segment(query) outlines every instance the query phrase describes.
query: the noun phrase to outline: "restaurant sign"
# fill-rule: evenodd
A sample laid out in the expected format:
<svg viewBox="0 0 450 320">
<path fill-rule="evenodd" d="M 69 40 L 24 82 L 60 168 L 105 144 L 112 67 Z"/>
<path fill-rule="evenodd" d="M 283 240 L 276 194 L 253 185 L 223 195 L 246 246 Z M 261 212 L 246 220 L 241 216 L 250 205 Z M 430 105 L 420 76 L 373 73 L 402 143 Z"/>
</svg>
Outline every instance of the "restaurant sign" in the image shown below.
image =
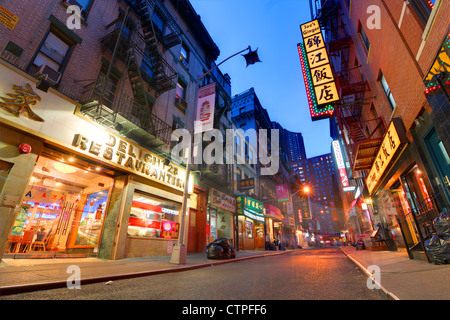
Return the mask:
<svg viewBox="0 0 450 320">
<path fill-rule="evenodd" d="M 236 203 L 237 207 L 236 213 L 239 214 L 243 215 L 251 219 L 264 222 L 264 207 L 263 203 L 259 201 L 249 197 L 243 195 L 239 195 L 236 199 Z"/>
<path fill-rule="evenodd" d="M 313 121 L 331 117 L 334 112 L 334 103 L 340 100 L 338 91 L 326 48 L 325 43 L 318 20 L 313 20 L 300 26 L 303 42 L 298 44 L 298 48 L 309 105 L 311 116 Z"/>
<path fill-rule="evenodd" d="M 382 179 L 387 171 L 387 169 L 392 167 L 398 158 L 408 142 L 403 124 L 401 118 L 394 118 L 391 123 L 376 156 L 369 174 L 366 180 L 366 184 L 369 192 L 372 195 L 374 191 L 380 184 Z"/>
<path fill-rule="evenodd" d="M 185 183 L 185 176 L 186 174 L 184 169 L 170 162 L 166 163 L 164 159 L 159 157 L 131 142 L 113 134 L 108 133 L 106 141 L 100 137 L 88 136 L 81 134 L 75 134 L 72 142 L 72 146 L 84 152 L 85 154 L 99 158 L 121 168 L 144 177 L 177 189 L 183 191 Z M 191 177 L 190 182 L 194 181 Z M 192 188 L 190 187 L 190 193 Z"/>
<path fill-rule="evenodd" d="M 234 213 L 236 210 L 236 200 L 235 198 L 217 190 L 213 188 L 211 188 L 211 196 L 210 200 L 211 204 L 217 207 L 230 211 Z"/>
</svg>

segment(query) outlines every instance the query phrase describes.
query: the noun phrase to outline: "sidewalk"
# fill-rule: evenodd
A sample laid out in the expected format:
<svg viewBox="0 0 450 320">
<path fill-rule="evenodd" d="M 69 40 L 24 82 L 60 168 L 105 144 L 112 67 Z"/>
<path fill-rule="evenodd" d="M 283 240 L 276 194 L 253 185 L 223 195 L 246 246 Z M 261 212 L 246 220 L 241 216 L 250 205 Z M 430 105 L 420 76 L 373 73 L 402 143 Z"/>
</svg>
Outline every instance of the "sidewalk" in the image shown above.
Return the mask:
<svg viewBox="0 0 450 320">
<path fill-rule="evenodd" d="M 420 260 L 410 260 L 405 250 L 396 252 L 388 251 L 357 250 L 353 247 L 341 247 L 341 250 L 359 267 L 367 274 L 369 274 L 367 270 L 369 266 L 374 265 L 379 267 L 381 272 L 380 282 L 381 288 L 390 299 L 411 300 L 450 300 L 450 292 L 449 288 L 450 282 L 450 264 L 442 265 L 437 265 Z"/>
<path fill-rule="evenodd" d="M 187 254 L 186 264 L 179 265 L 170 263 L 170 256 L 116 260 L 103 260 L 96 258 L 74 258 L 52 259 L 3 259 L 0 263 L 0 296 L 17 293 L 66 287 L 68 278 L 73 274 L 67 271 L 69 266 L 79 266 L 81 273 L 81 285 L 90 283 L 105 282 L 122 279 L 139 277 L 172 272 L 178 272 L 228 263 L 274 255 L 285 254 L 295 250 L 289 250 L 283 251 L 272 251 L 258 250 L 238 251 L 235 259 L 223 260 L 215 260 L 207 259 L 206 253 Z"/>
</svg>

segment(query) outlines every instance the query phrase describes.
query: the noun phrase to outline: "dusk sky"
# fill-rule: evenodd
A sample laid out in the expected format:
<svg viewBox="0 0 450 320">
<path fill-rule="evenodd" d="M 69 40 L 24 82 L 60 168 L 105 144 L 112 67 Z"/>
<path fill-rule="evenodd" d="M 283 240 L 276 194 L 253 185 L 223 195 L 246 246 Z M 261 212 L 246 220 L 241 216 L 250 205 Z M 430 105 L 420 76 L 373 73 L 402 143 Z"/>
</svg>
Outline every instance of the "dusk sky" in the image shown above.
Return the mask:
<svg viewBox="0 0 450 320">
<path fill-rule="evenodd" d="M 232 58 L 220 66 L 221 72 L 230 74 L 233 96 L 254 87 L 262 106 L 266 108 L 272 121 L 277 121 L 288 130 L 302 133 L 304 138 L 307 158 L 330 153 L 331 139 L 329 135 L 329 119 L 312 122 L 309 110 L 297 47 L 297 43 L 301 42 L 300 25 L 311 20 L 308 0 L 190 0 L 192 4 L 214 41 L 220 49 L 220 56 L 215 63 L 219 63 L 230 56 L 250 46 L 254 50 L 258 48 L 258 54 L 262 62 L 246 68 L 245 59 L 239 56 Z"/>
</svg>

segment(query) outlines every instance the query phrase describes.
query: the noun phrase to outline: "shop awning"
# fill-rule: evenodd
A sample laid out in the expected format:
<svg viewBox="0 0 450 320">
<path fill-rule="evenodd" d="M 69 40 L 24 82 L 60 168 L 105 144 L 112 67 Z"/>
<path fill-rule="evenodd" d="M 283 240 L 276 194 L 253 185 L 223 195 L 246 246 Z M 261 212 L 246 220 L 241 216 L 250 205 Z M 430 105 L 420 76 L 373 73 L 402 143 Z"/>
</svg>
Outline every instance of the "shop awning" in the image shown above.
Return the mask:
<svg viewBox="0 0 450 320">
<path fill-rule="evenodd" d="M 280 209 L 272 205 L 268 204 L 264 204 L 264 205 L 266 212 L 265 217 L 267 218 L 271 218 L 278 221 L 283 221 L 283 216 Z"/>
</svg>

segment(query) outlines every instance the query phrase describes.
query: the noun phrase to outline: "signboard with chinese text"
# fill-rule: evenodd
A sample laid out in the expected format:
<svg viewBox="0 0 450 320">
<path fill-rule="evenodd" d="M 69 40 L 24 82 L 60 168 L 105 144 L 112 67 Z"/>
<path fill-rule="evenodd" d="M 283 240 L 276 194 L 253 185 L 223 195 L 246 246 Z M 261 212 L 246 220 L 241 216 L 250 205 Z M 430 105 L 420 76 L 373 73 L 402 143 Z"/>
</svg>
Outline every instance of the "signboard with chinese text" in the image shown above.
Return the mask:
<svg viewBox="0 0 450 320">
<path fill-rule="evenodd" d="M 199 89 L 197 107 L 197 111 L 196 120 L 194 126 L 194 133 L 201 133 L 213 129 L 214 122 L 215 102 L 215 90 L 216 86 L 215 82 L 207 85 L 200 88 Z"/>
<path fill-rule="evenodd" d="M 340 100 L 338 91 L 323 37 L 318 20 L 314 20 L 300 26 L 303 39 L 303 43 L 298 43 L 298 48 L 305 84 L 310 110 L 311 116 L 313 121 L 331 117 L 334 112 L 333 102 L 334 103 Z"/>
<path fill-rule="evenodd" d="M 282 202 L 289 201 L 289 196 L 288 192 L 287 185 L 277 185 L 276 188 L 276 190 L 278 202 Z"/>
<path fill-rule="evenodd" d="M 243 195 L 239 195 L 236 199 L 236 213 L 243 215 L 251 219 L 264 222 L 264 208 L 263 203 L 259 201 L 249 197 Z"/>
<path fill-rule="evenodd" d="M 286 210 L 288 215 L 293 215 L 294 213 L 293 205 L 292 201 L 288 201 L 287 203 L 286 201 Z"/>
<path fill-rule="evenodd" d="M 340 175 L 341 181 L 343 187 L 349 187 L 349 181 L 347 175 L 345 166 L 340 146 L 339 141 L 336 140 L 332 142 L 334 153 Z"/>
<path fill-rule="evenodd" d="M 366 184 L 369 192 L 371 195 L 379 185 L 387 168 L 392 166 L 398 158 L 400 154 L 404 149 L 408 141 L 406 137 L 405 130 L 401 118 L 394 118 L 391 123 L 376 156 L 369 174 L 366 180 Z"/>
<path fill-rule="evenodd" d="M 240 188 L 240 190 L 246 190 L 251 189 L 255 187 L 254 182 L 254 178 L 250 178 L 246 179 L 241 179 L 239 184 Z"/>
</svg>

